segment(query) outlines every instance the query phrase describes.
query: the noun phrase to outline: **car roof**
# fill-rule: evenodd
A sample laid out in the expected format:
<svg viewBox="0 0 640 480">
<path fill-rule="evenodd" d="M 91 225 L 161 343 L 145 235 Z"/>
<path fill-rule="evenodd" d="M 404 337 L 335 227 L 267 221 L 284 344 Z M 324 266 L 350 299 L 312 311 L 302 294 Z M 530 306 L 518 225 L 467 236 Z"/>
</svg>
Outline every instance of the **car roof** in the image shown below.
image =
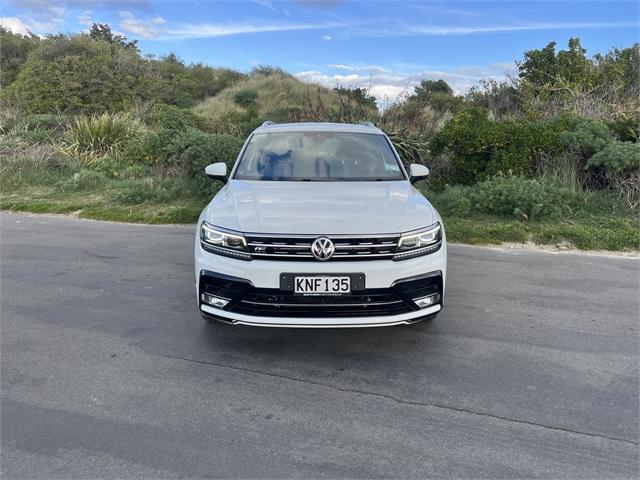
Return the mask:
<svg viewBox="0 0 640 480">
<path fill-rule="evenodd" d="M 377 128 L 370 123 L 355 124 L 341 123 L 317 122 L 283 123 L 279 123 L 265 122 L 262 126 L 256 129 L 253 133 L 278 132 L 307 132 L 311 131 L 334 132 L 357 133 L 384 134 L 381 130 Z"/>
</svg>

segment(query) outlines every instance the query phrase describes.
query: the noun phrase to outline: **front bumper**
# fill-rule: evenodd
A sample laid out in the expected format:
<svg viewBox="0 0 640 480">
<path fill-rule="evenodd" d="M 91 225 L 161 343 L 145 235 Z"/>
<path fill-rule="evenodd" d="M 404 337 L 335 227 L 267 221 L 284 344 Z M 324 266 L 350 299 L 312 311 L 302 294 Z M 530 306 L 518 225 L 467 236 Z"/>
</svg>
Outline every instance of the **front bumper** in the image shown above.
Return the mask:
<svg viewBox="0 0 640 480">
<path fill-rule="evenodd" d="M 271 326 L 320 327 L 345 327 L 384 326 L 413 323 L 439 311 L 442 304 L 442 275 L 440 271 L 431 273 L 415 278 L 403 279 L 394 283 L 389 289 L 363 289 L 344 296 L 299 296 L 290 291 L 266 288 L 257 288 L 248 280 L 219 274 L 202 270 L 199 283 L 199 307 L 203 316 L 235 324 Z M 208 294 L 220 298 L 228 299 L 229 303 L 223 308 L 213 307 L 202 302 L 203 294 Z M 436 303 L 426 308 L 419 308 L 412 299 L 433 297 Z"/>
<path fill-rule="evenodd" d="M 446 268 L 446 244 L 436 253 L 414 259 L 397 262 L 388 260 L 351 262 L 317 262 L 309 263 L 255 260 L 247 262 L 205 252 L 196 241 L 195 269 L 199 311 L 203 316 L 233 324 L 281 327 L 314 327 L 319 328 L 388 326 L 414 323 L 441 311 L 445 288 Z M 298 296 L 281 288 L 280 277 L 282 273 L 330 274 L 363 273 L 365 278 L 365 285 L 348 296 Z M 222 309 L 202 303 L 203 292 L 230 300 Z M 437 294 L 437 303 L 424 308 L 418 308 L 413 299 Z"/>
</svg>

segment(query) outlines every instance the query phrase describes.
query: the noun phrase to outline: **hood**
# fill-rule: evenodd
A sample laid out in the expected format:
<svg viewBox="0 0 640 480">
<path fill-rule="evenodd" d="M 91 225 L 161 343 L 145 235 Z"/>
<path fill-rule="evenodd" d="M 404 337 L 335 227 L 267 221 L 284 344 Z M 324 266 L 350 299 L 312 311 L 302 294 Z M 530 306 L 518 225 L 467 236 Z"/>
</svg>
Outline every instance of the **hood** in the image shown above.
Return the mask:
<svg viewBox="0 0 640 480">
<path fill-rule="evenodd" d="M 211 224 L 242 232 L 260 233 L 323 234 L 356 234 L 399 233 L 431 225 L 437 221 L 436 215 L 430 203 L 407 181 L 357 182 L 314 182 L 250 181 L 230 180 L 209 204 L 205 217 Z"/>
</svg>

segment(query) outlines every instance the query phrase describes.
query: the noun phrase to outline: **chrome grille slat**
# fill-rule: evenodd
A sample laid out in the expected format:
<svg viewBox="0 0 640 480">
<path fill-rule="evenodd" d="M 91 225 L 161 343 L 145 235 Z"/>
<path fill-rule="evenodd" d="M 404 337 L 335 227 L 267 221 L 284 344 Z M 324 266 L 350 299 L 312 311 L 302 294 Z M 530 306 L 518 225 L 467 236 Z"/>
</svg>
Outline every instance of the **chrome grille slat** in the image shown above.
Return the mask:
<svg viewBox="0 0 640 480">
<path fill-rule="evenodd" d="M 245 234 L 252 257 L 256 259 L 269 260 L 281 260 L 286 259 L 310 261 L 317 261 L 311 253 L 311 246 L 313 241 L 320 236 L 328 237 L 334 243 L 335 253 L 329 261 L 361 260 L 368 259 L 376 260 L 393 258 L 400 234 L 374 235 L 297 235 Z"/>
<path fill-rule="evenodd" d="M 300 250 L 304 249 L 308 249 L 310 248 L 310 244 L 302 245 L 296 245 L 274 244 L 259 244 L 249 243 L 248 246 L 270 247 L 278 249 L 296 249 Z"/>
</svg>

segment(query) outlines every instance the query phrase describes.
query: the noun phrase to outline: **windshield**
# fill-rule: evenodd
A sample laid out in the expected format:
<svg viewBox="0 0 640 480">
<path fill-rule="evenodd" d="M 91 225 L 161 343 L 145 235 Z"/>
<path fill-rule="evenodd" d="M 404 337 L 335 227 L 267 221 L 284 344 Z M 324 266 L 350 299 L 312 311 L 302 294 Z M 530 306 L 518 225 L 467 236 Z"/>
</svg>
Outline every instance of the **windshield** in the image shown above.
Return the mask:
<svg viewBox="0 0 640 480">
<path fill-rule="evenodd" d="M 234 178 L 241 180 L 293 181 L 366 181 L 403 180 L 404 176 L 399 163 L 385 137 L 379 134 L 314 131 L 302 131 L 298 132 L 258 133 L 253 135 L 239 163 Z"/>
</svg>

